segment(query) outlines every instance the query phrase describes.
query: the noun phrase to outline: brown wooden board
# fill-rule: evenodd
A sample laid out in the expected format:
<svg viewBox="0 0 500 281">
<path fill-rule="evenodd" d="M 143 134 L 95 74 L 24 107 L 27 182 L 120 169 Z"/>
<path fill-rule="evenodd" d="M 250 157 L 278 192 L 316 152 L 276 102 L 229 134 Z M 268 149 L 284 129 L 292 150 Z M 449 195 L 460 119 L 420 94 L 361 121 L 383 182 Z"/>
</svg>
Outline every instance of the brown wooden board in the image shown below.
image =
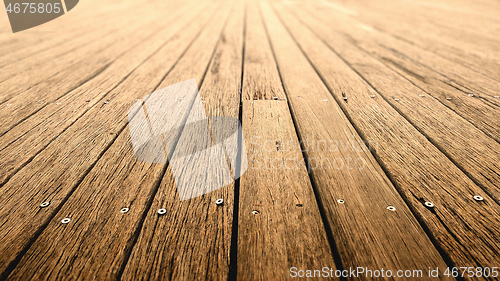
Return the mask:
<svg viewBox="0 0 500 281">
<path fill-rule="evenodd" d="M 247 9 L 246 19 L 247 23 L 247 28 L 245 34 L 245 55 L 243 88 L 243 98 L 246 100 L 282 100 L 286 98 L 282 88 L 280 86 L 280 80 L 277 68 L 273 58 L 273 54 L 268 42 L 261 16 L 260 16 L 256 0 L 249 0 L 246 5 Z"/>
<path fill-rule="evenodd" d="M 2 198 L 5 207 L 0 210 L 3 225 L 2 232 L 2 242 L 3 252 L 12 254 L 2 256 L 5 260 L 1 271 L 5 272 L 6 268 L 45 226 L 72 193 L 95 163 L 116 139 L 116 135 L 122 131 L 126 123 L 126 114 L 129 108 L 135 101 L 134 99 L 146 95 L 138 82 L 143 80 L 148 84 L 141 84 L 148 89 L 153 89 L 160 82 L 149 81 L 151 61 L 140 72 L 130 76 L 118 77 L 118 81 L 124 79 L 123 83 L 88 111 L 72 126 L 50 143 L 51 144 L 29 163 L 25 166 L 6 184 L 2 188 L 3 194 L 11 194 Z M 141 63 L 146 59 L 151 59 L 152 51 L 157 51 L 165 43 L 165 39 L 160 36 L 149 38 L 153 42 L 143 41 L 147 45 L 137 49 L 127 57 L 133 61 L 122 61 L 122 66 L 137 63 Z M 198 25 L 188 25 L 193 31 L 187 31 L 187 40 L 173 41 L 172 46 L 168 45 L 161 53 L 165 58 L 165 53 L 176 53 L 179 57 L 184 49 L 189 45 L 189 36 L 195 37 L 204 20 Z M 163 60 L 167 67 L 155 77 L 161 80 L 169 66 L 175 64 L 177 57 L 173 56 L 168 60 Z M 7 219 L 14 214 L 24 217 L 24 221 L 18 222 Z M 47 200 L 51 203 L 50 208 L 41 209 L 39 205 Z M 57 217 L 52 223 L 61 230 L 61 218 Z M 59 215 L 65 217 L 76 212 L 70 205 L 68 213 Z M 106 174 L 99 183 L 105 182 L 112 175 Z M 190 19 L 186 18 L 184 22 L 178 22 L 178 26 L 184 26 Z M 55 167 L 48 172 L 47 166 Z M 84 198 L 78 203 L 83 204 Z M 100 198 L 95 198 L 97 204 Z M 80 102 L 78 106 L 86 103 Z M 75 213 L 76 218 L 80 213 Z M 79 225 L 77 220 L 74 225 Z M 57 278 L 56 274 L 51 278 Z M 106 161 L 105 166 L 110 164 Z"/>
<path fill-rule="evenodd" d="M 262 3 L 262 9 L 268 32 L 294 118 L 296 122 L 299 135 L 302 140 L 309 169 L 316 186 L 319 199 L 323 206 L 327 221 L 333 232 L 333 236 L 344 268 L 368 267 L 394 270 L 419 269 L 423 270 L 429 267 L 446 267 L 445 263 L 399 194 L 384 173 L 368 149 L 367 145 L 376 145 L 376 139 L 371 139 L 372 143 L 363 141 L 308 61 L 267 3 Z M 344 88 L 344 95 L 349 99 L 345 102 L 341 96 L 339 103 L 354 104 L 350 99 L 352 88 Z"/>
<path fill-rule="evenodd" d="M 500 98 L 495 98 L 498 94 L 499 82 L 479 74 L 458 64 L 442 58 L 432 53 L 372 29 L 367 29 L 355 21 L 341 14 L 337 17 L 330 17 L 329 13 L 315 9 L 309 12 L 324 25 L 332 26 L 329 32 L 335 31 L 372 55 L 383 61 L 388 66 L 396 71 L 433 97 L 437 99 L 446 106 L 452 109 L 498 142 L 500 142 L 500 130 L 499 123 L 494 120 L 500 120 Z M 307 6 L 302 6 L 305 10 L 309 10 Z"/>
<path fill-rule="evenodd" d="M 234 183 L 208 194 L 182 201 L 177 190 L 171 167 L 169 165 L 159 185 L 158 191 L 147 214 L 142 228 L 122 277 L 123 280 L 198 280 L 202 279 L 223 280 L 228 279 L 230 268 L 230 247 L 231 243 L 234 200 Z M 237 118 L 239 114 L 243 28 L 243 4 L 239 1 L 225 3 L 224 10 L 229 20 L 220 19 L 215 28 L 205 37 L 205 41 L 197 52 L 185 54 L 189 59 L 175 76 L 167 76 L 166 82 L 170 83 L 186 80 L 193 77 L 192 69 L 194 65 L 204 65 L 212 58 L 199 92 L 207 116 L 226 116 Z M 198 143 L 208 140 L 198 135 L 192 135 L 196 130 L 183 130 L 177 143 Z M 189 164 L 188 169 L 208 169 L 209 167 L 194 167 Z M 158 210 L 163 208 L 167 211 L 164 215 L 159 215 Z M 223 203 L 219 205 L 215 204 L 217 199 L 222 199 Z M 216 49 L 212 53 L 213 46 L 217 43 Z M 177 146 L 174 153 L 180 152 Z M 187 156 L 192 151 L 185 151 Z M 184 149 L 191 148 L 188 144 Z M 203 164 L 205 159 L 199 159 Z"/>
<path fill-rule="evenodd" d="M 328 272 L 337 270 L 309 177 L 292 119 L 286 101 L 244 101 L 242 122 L 248 155 L 248 170 L 242 177 L 240 183 L 240 198 L 238 222 L 238 280 L 286 280 L 298 275 L 298 270 L 322 270 L 326 267 Z"/>
<path fill-rule="evenodd" d="M 424 136 L 408 122 L 359 76 L 321 41 L 291 16 L 277 8 L 288 27 L 334 96 L 339 102 L 365 140 L 377 140 L 377 146 L 373 147 L 375 154 L 413 211 L 428 230 L 434 241 L 455 266 L 493 267 L 498 263 L 497 256 L 499 231 L 498 220 L 500 208 L 496 202 L 487 195 L 462 172 Z M 342 102 L 342 91 L 348 94 L 349 103 Z M 477 194 L 483 197 L 484 201 L 476 201 L 472 198 Z M 423 204 L 430 201 L 435 206 L 430 208 Z M 372 99 L 370 95 L 377 95 Z"/>
<path fill-rule="evenodd" d="M 302 14 L 304 21 L 310 22 L 312 30 L 319 32 L 319 36 L 355 71 L 375 89 L 385 101 L 393 107 L 457 165 L 492 197 L 500 203 L 500 144 L 496 142 L 459 115 L 425 92 L 408 81 L 375 58 L 371 56 L 343 37 L 336 36 L 331 30 L 320 23 L 314 22 L 313 16 Z"/>
</svg>

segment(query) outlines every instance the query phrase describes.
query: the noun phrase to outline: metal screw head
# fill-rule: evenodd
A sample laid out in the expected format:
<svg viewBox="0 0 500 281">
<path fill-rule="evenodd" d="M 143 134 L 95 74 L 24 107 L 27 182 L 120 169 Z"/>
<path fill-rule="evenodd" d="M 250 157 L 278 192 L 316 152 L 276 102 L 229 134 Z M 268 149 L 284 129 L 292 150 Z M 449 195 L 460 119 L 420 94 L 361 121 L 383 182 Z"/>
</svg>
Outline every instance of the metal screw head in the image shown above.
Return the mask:
<svg viewBox="0 0 500 281">
<path fill-rule="evenodd" d="M 397 209 L 393 206 L 388 206 L 387 209 L 391 211 L 395 211 Z"/>
<path fill-rule="evenodd" d="M 344 204 L 346 202 L 342 199 L 339 199 L 336 201 L 340 204 Z"/>
<path fill-rule="evenodd" d="M 253 209 L 252 214 L 256 215 L 259 214 L 259 211 L 255 210 L 254 211 Z"/>
<path fill-rule="evenodd" d="M 424 204 L 426 207 L 433 208 L 434 206 L 435 205 L 431 202 L 427 202 L 429 201 L 425 202 Z"/>
<path fill-rule="evenodd" d="M 394 98 L 394 101 L 399 101 L 399 98 Z"/>
<path fill-rule="evenodd" d="M 40 204 L 41 209 L 42 208 L 46 207 L 50 205 L 50 202 L 46 201 L 48 202 L 44 202 Z"/>
<path fill-rule="evenodd" d="M 326 102 L 329 100 L 327 99 L 322 100 L 325 102 Z"/>
<path fill-rule="evenodd" d="M 121 209 L 120 212 L 123 213 L 127 213 L 129 210 L 129 208 L 125 207 Z"/>
<path fill-rule="evenodd" d="M 425 95 L 421 94 L 419 94 L 419 97 L 425 97 Z"/>
<path fill-rule="evenodd" d="M 158 214 L 161 215 L 165 214 L 167 212 L 166 209 L 162 209 L 164 208 L 158 210 Z"/>
<path fill-rule="evenodd" d="M 224 199 L 221 198 L 217 199 L 215 203 L 218 205 L 222 205 L 223 204 L 223 200 Z"/>
<path fill-rule="evenodd" d="M 70 222 L 72 220 L 69 218 L 65 218 L 61 220 L 61 223 L 66 224 Z"/>
<path fill-rule="evenodd" d="M 483 197 L 479 195 L 475 195 L 474 197 L 473 195 L 474 200 L 478 201 L 482 201 L 485 199 Z"/>
<path fill-rule="evenodd" d="M 370 95 L 371 98 L 375 98 L 377 96 L 373 95 Z"/>
<path fill-rule="evenodd" d="M 468 96 L 473 97 L 474 97 L 474 94 L 468 94 Z"/>
<path fill-rule="evenodd" d="M 109 104 L 109 101 L 105 101 L 104 104 Z"/>
<path fill-rule="evenodd" d="M 451 97 L 447 97 L 446 100 L 451 100 Z"/>
</svg>

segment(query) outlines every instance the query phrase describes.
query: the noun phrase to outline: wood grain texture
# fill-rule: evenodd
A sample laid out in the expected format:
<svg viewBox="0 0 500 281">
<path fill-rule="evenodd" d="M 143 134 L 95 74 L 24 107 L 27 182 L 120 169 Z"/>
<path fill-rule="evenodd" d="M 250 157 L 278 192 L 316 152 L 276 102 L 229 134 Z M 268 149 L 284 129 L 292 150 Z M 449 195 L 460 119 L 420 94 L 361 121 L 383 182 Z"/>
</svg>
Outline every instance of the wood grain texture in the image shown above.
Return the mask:
<svg viewBox="0 0 500 281">
<path fill-rule="evenodd" d="M 240 198 L 238 222 L 238 280 L 288 280 L 291 273 L 290 268 L 295 267 L 294 271 L 327 267 L 335 271 L 336 267 L 306 167 L 287 103 L 283 101 L 243 101 L 243 135 L 249 141 L 247 145 L 249 168 L 240 180 Z"/>
<path fill-rule="evenodd" d="M 268 3 L 264 2 L 262 8 L 271 43 L 277 60 L 279 69 L 297 126 L 300 138 L 303 142 L 306 157 L 312 177 L 316 183 L 319 199 L 322 204 L 344 267 L 363 267 L 384 268 L 394 270 L 404 268 L 425 268 L 436 265 L 445 266 L 444 262 L 431 242 L 390 181 L 385 175 L 361 138 L 350 123 L 337 103 L 272 10 Z M 351 97 L 353 88 L 344 88 L 348 104 L 352 104 Z M 387 210 L 388 206 L 395 207 L 396 211 Z M 339 103 L 347 103 L 341 97 Z"/>
<path fill-rule="evenodd" d="M 500 99 L 494 97 L 498 95 L 500 82 L 475 72 L 454 62 L 444 59 L 439 56 L 376 30 L 368 28 L 364 25 L 340 14 L 336 17 L 330 17 L 329 13 L 316 9 L 312 10 L 305 6 L 300 6 L 309 11 L 323 26 L 326 22 L 335 31 L 358 46 L 379 59 L 423 90 L 429 95 L 435 97 L 446 106 L 452 109 L 498 142 L 500 142 L 500 132 L 499 123 L 493 121 L 500 120 Z"/>
<path fill-rule="evenodd" d="M 302 14 L 303 21 L 311 23 L 311 29 L 317 31 L 319 36 L 355 71 L 375 89 L 383 98 L 445 154 L 493 198 L 500 203 L 500 144 L 489 137 L 455 112 L 444 105 L 439 101 L 411 83 L 402 76 L 393 71 L 382 62 L 376 59 L 357 47 L 349 41 L 342 37 L 334 36 L 329 28 L 315 21 L 313 16 Z"/>
<path fill-rule="evenodd" d="M 168 44 L 187 46 L 198 31 L 194 29 L 183 30 L 186 26 L 186 21 L 180 21 L 176 24 L 172 24 L 168 31 L 157 33 L 133 48 L 125 52 L 120 57 L 115 57 L 116 50 L 112 49 L 101 54 L 104 58 L 111 57 L 115 60 L 91 80 L 65 95 L 56 89 L 52 89 L 54 93 L 63 96 L 53 101 L 38 105 L 42 108 L 4 135 L 0 144 L 0 154 L 4 161 L 0 165 L 1 169 L 0 176 L 0 184 L 4 183 L 16 172 L 27 163 L 52 141 L 57 136 L 92 108 L 101 105 L 110 99 L 109 92 L 118 87 L 129 74 L 146 60 L 165 43 L 161 38 L 171 39 Z M 173 56 L 166 61 L 173 63 L 177 57 Z M 192 11 L 191 19 L 195 19 L 197 15 Z M 75 69 L 74 76 L 80 74 L 79 70 Z M 130 40 L 143 38 L 130 36 Z M 65 88 L 65 84 L 61 83 L 60 87 Z M 181 36 L 174 34 L 184 32 Z M 110 80 L 110 76 L 115 78 Z"/>
<path fill-rule="evenodd" d="M 280 79 L 277 67 L 273 58 L 273 54 L 268 41 L 262 19 L 258 9 L 257 0 L 247 0 L 247 11 L 246 18 L 247 22 L 245 36 L 245 55 L 243 87 L 243 98 L 246 100 L 282 100 L 286 98 L 282 88 L 280 86 Z"/>
<path fill-rule="evenodd" d="M 168 0 L 156 1 L 84 0 L 67 15 L 34 28 L 13 34 L 6 13 L 0 13 L 0 280 L 294 280 L 292 266 L 299 270 L 347 269 L 365 266 L 370 269 L 423 270 L 422 278 L 378 278 L 387 280 L 446 279 L 444 271 L 447 266 L 498 267 L 500 247 L 500 72 L 498 0 L 421 0 L 417 1 L 367 0 Z M 144 136 L 165 113 L 175 125 L 150 145 L 156 152 L 156 164 L 137 153 L 136 136 Z M 239 180 L 231 179 L 240 170 L 233 141 L 244 136 L 249 167 Z M 192 188 L 224 178 L 224 187 L 202 195 Z M 238 118 L 242 123 L 244 133 L 229 141 L 220 141 L 236 131 Z M 440 278 L 427 278 L 428 268 L 440 267 Z M 175 95 L 176 101 L 159 99 L 159 90 Z M 193 154 L 216 147 L 219 159 L 207 154 Z M 368 276 L 341 278 L 348 280 L 373 280 Z M 180 86 L 192 95 L 183 98 Z M 496 279 L 465 277 L 458 280 Z M 193 94 L 196 85 L 200 88 L 199 97 Z M 130 109 L 137 114 L 128 121 Z M 219 127 L 221 119 L 232 120 Z M 165 215 L 156 213 L 165 207 Z"/>
<path fill-rule="evenodd" d="M 144 224 L 123 275 L 122 280 L 163 280 L 167 279 L 180 280 L 225 280 L 229 277 L 230 254 L 234 200 L 233 195 L 234 183 L 215 191 L 192 199 L 181 201 L 170 165 L 161 179 L 158 191 L 146 216 Z M 243 4 L 235 0 L 234 5 L 226 3 L 224 13 L 210 34 L 206 34 L 205 42 L 200 42 L 200 49 L 196 53 L 186 54 L 186 58 L 202 55 L 203 59 L 194 60 L 184 65 L 185 70 L 172 77 L 168 76 L 166 81 L 181 79 L 186 80 L 192 76 L 191 68 L 211 59 L 204 79 L 202 85 L 199 93 L 207 116 L 228 116 L 237 118 L 239 113 L 243 28 Z M 198 135 L 193 135 L 194 130 L 183 130 L 178 143 L 189 144 L 182 148 L 193 148 L 190 144 L 199 144 L 207 140 Z M 190 169 L 208 170 L 209 166 L 195 167 L 189 166 Z M 167 210 L 166 214 L 159 216 L 157 212 L 161 207 Z M 217 199 L 223 199 L 223 205 L 214 204 Z M 199 159 L 199 163 L 208 163 L 203 159 Z M 215 52 L 211 52 L 216 45 Z"/>
<path fill-rule="evenodd" d="M 117 138 L 85 177 L 71 197 L 66 201 L 57 214 L 32 245 L 9 278 L 13 280 L 39 279 L 56 280 L 63 274 L 68 278 L 84 280 L 93 279 L 117 279 L 127 260 L 143 218 L 154 195 L 158 180 L 162 175 L 166 164 L 152 164 L 141 162 L 136 158 L 132 149 L 129 130 L 121 130 Z M 119 102 L 130 106 L 134 99 L 151 92 L 159 85 L 167 72 L 171 69 L 183 52 L 195 38 L 213 15 L 214 6 L 197 16 L 197 23 L 180 30 L 177 39 L 171 40 L 140 66 L 117 88 L 110 94 L 112 103 Z M 69 225 L 62 225 L 59 220 L 66 217 L 73 219 Z M 120 214 L 120 208 L 129 208 L 129 212 Z M 79 267 L 81 270 L 67 274 L 74 267 Z M 123 111 L 120 114 L 122 120 L 127 118 Z M 89 122 L 83 119 L 72 126 L 78 126 L 80 122 Z M 48 243 L 54 246 L 47 249 Z M 172 59 L 164 60 L 168 55 Z"/>
<path fill-rule="evenodd" d="M 360 77 L 322 42 L 290 16 L 280 13 L 290 30 L 322 77 L 332 93 L 341 104 L 344 110 L 367 140 L 378 140 L 374 152 L 412 209 L 430 231 L 434 241 L 438 244 L 457 266 L 478 266 L 487 267 L 499 262 L 492 258 L 498 250 L 498 227 L 499 205 L 488 196 L 463 173 L 443 154 L 383 99 Z M 350 103 L 342 103 L 341 91 L 349 92 Z M 473 199 L 474 194 L 484 196 L 485 201 L 478 202 Z M 432 202 L 435 208 L 424 207 L 424 202 Z M 370 95 L 377 95 L 372 99 Z"/>
</svg>

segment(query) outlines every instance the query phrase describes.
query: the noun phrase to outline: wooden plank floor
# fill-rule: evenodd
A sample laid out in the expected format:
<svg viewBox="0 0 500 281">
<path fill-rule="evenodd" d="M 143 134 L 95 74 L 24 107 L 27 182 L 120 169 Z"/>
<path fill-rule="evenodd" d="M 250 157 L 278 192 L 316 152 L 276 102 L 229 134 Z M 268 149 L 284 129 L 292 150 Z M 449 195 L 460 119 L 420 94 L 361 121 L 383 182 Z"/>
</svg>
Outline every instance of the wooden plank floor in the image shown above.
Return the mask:
<svg viewBox="0 0 500 281">
<path fill-rule="evenodd" d="M 333 0 L 225 0 L 103 1 L 81 1 L 69 14 L 32 29 L 12 34 L 6 12 L 0 15 L 0 280 L 287 280 L 307 274 L 345 280 L 500 280 L 500 240 L 500 2 L 496 0 L 353 1 Z M 218 190 L 182 202 L 170 163 L 145 163 L 135 157 L 127 112 L 136 102 L 152 92 L 194 78 L 207 116 L 226 116 L 241 120 L 249 167 L 240 178 Z M 193 132 L 179 127 L 165 137 L 171 148 L 167 155 L 189 153 L 176 146 L 177 139 L 197 147 L 212 143 L 212 139 L 193 139 Z M 439 277 L 430 276 L 428 271 L 437 269 Z M 366 272 L 352 275 L 359 267 Z"/>
</svg>

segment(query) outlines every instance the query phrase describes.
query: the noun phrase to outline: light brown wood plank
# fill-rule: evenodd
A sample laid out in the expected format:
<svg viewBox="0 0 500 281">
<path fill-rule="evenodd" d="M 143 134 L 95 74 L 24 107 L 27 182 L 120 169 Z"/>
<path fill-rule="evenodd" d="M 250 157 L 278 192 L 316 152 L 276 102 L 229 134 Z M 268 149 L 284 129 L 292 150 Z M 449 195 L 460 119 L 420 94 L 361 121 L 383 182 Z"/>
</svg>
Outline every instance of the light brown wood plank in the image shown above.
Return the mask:
<svg viewBox="0 0 500 281">
<path fill-rule="evenodd" d="M 248 170 L 242 177 L 240 183 L 240 198 L 238 224 L 238 280 L 287 280 L 299 270 L 330 268 L 334 271 L 337 270 L 306 167 L 287 103 L 283 101 L 243 101 L 243 133 L 248 143 Z M 252 92 L 251 88 L 246 90 Z"/>
<path fill-rule="evenodd" d="M 466 120 L 434 98 L 386 66 L 380 61 L 374 58 L 344 38 L 337 36 L 319 22 L 315 23 L 310 15 L 302 14 L 303 21 L 311 23 L 311 28 L 319 33 L 318 35 L 333 49 L 359 74 L 378 91 L 387 102 L 398 111 L 415 126 L 469 176 L 491 196 L 500 203 L 500 144 L 483 133 Z"/>
<path fill-rule="evenodd" d="M 272 10 L 268 3 L 263 3 L 262 8 L 272 45 L 284 85 L 298 129 L 300 139 L 307 142 L 305 149 L 312 177 L 317 187 L 317 193 L 324 208 L 326 219 L 332 230 L 334 239 L 344 268 L 357 267 L 383 268 L 392 270 L 407 269 L 425 269 L 429 267 L 446 267 L 444 261 L 379 165 L 330 93 Z M 352 87 L 342 89 L 349 98 Z M 390 206 L 395 207 L 395 212 L 386 208 Z M 341 97 L 340 102 L 345 103 Z"/>
<path fill-rule="evenodd" d="M 88 4 L 87 1 L 79 4 L 77 9 L 72 11 L 71 16 L 58 17 L 57 21 L 52 21 L 53 27 L 44 26 L 44 28 L 50 28 L 55 29 L 51 32 L 47 32 L 29 33 L 26 37 L 23 32 L 4 38 L 9 41 L 4 43 L 18 42 L 11 39 L 15 36 L 24 36 L 23 40 L 19 40 L 19 44 L 6 44 L 9 48 L 0 41 L 0 69 L 5 66 L 13 63 L 17 64 L 19 68 L 28 66 L 35 61 L 41 61 L 41 55 L 45 52 L 50 52 L 53 58 L 57 58 L 64 52 L 69 52 L 73 49 L 69 48 L 58 50 L 58 46 L 67 44 L 74 40 L 85 39 L 87 40 L 76 47 L 81 47 L 85 44 L 102 37 L 111 33 L 110 28 L 117 31 L 120 27 L 115 24 L 120 21 L 120 18 L 129 11 L 139 9 L 143 3 L 133 2 L 129 2 L 113 5 L 93 5 L 96 6 L 102 6 L 106 9 L 92 10 L 92 13 L 86 13 L 84 9 L 89 10 L 88 7 L 80 7 L 81 4 Z M 5 80 L 4 75 L 15 75 L 10 71 L 9 73 L 2 73 L 1 81 Z M 100 34 L 101 37 L 90 37 L 94 34 Z M 95 18 L 102 19 L 96 23 Z M 80 35 L 85 34 L 85 36 Z"/>
<path fill-rule="evenodd" d="M 29 101 L 37 96 L 37 101 L 49 98 L 52 91 L 47 90 L 47 85 L 54 89 L 54 84 L 62 80 L 76 87 L 83 83 L 101 68 L 124 52 L 115 52 L 114 56 L 106 53 L 117 47 L 125 51 L 141 41 L 132 41 L 134 34 L 145 36 L 161 30 L 166 26 L 161 20 L 161 15 L 150 16 L 150 9 L 141 9 L 133 18 L 146 18 L 146 21 L 137 20 L 126 28 L 119 28 L 127 24 L 127 17 L 122 17 L 111 29 L 104 28 L 104 32 L 99 34 L 95 39 L 90 33 L 88 40 L 85 35 L 72 41 L 67 45 L 59 46 L 52 50 L 48 50 L 38 55 L 41 60 L 36 60 L 32 63 L 26 63 L 14 64 L 4 67 L 2 72 L 9 76 L 11 72 L 23 75 L 14 75 L 0 84 L 0 91 L 4 94 L 0 97 L 1 107 L 9 106 L 11 112 L 15 110 L 17 105 L 24 109 L 27 105 L 19 106 L 20 100 Z M 168 21 L 174 22 L 188 11 L 190 7 L 188 6 L 180 10 L 174 11 Z M 61 55 L 52 60 L 54 51 L 58 51 Z M 82 71 L 75 76 L 68 76 L 76 70 Z M 83 48 L 77 48 L 86 44 L 87 40 L 92 41 Z M 67 53 L 67 48 L 76 50 Z M 50 95 L 35 95 L 42 92 Z M 104 58 L 102 53 L 107 54 Z"/>
<path fill-rule="evenodd" d="M 139 275 L 142 279 L 161 280 L 169 279 L 178 280 L 227 280 L 229 273 L 233 212 L 233 196 L 234 182 L 216 191 L 181 202 L 170 165 L 163 177 L 136 244 L 123 274 L 122 280 L 136 280 Z M 241 2 L 225 2 L 224 9 L 228 14 L 228 21 L 220 19 L 217 27 L 222 33 L 219 40 L 218 31 L 206 36 L 210 43 L 204 43 L 194 56 L 190 64 L 185 64 L 183 71 L 172 77 L 168 76 L 166 82 L 182 81 L 193 77 L 191 70 L 193 65 L 198 65 L 201 61 L 205 62 L 211 58 L 206 46 L 214 46 L 218 39 L 217 47 L 211 61 L 199 93 L 203 103 L 207 116 L 227 116 L 237 118 L 239 113 L 243 28 L 243 6 Z M 178 143 L 190 141 L 202 144 L 201 136 L 192 136 L 193 130 L 183 130 Z M 166 214 L 159 216 L 157 212 L 161 207 L 167 210 Z M 220 198 L 224 199 L 222 205 L 216 205 L 215 201 Z M 203 53 L 203 61 L 195 57 Z M 201 169 L 190 165 L 189 169 Z M 226 8 L 232 8 L 229 12 Z"/>
<path fill-rule="evenodd" d="M 56 215 L 71 217 L 72 221 L 70 225 L 62 226 L 59 218 L 52 220 L 32 245 L 9 278 L 22 280 L 29 279 L 55 279 L 62 274 L 77 279 L 86 280 L 95 278 L 102 279 L 116 279 L 124 266 L 133 245 L 135 236 L 141 224 L 143 215 L 147 210 L 165 166 L 164 164 L 149 164 L 137 160 L 132 149 L 129 129 L 124 129 L 103 155 Z M 144 95 L 155 90 L 164 77 L 165 73 L 172 68 L 178 58 L 212 17 L 217 5 L 213 5 L 198 15 L 192 14 L 197 20 L 179 32 L 175 40 L 171 40 L 135 71 L 112 94 L 123 96 L 123 103 L 133 104 L 135 98 L 140 98 Z M 57 245 L 67 250 L 57 252 L 57 246 L 46 250 L 46 245 L 53 241 L 58 241 Z M 64 274 L 77 265 L 81 270 L 72 274 Z M 130 208 L 128 213 L 119 213 L 123 207 Z"/>
<path fill-rule="evenodd" d="M 60 84 L 62 91 L 53 90 L 52 95 L 47 95 L 39 99 L 50 101 L 42 104 L 20 100 L 21 106 L 29 106 L 25 108 L 26 114 L 37 109 L 42 108 L 1 137 L 0 152 L 3 160 L 0 164 L 1 169 L 0 176 L 0 183 L 4 183 L 18 170 L 28 162 L 58 135 L 95 105 L 100 105 L 107 100 L 103 100 L 108 92 L 118 85 L 124 78 L 146 59 L 148 55 L 155 51 L 154 47 L 159 48 L 163 39 L 171 37 L 182 28 L 183 20 L 177 24 L 171 24 L 168 32 L 155 33 L 145 43 L 154 43 L 146 48 L 141 44 L 132 49 L 131 53 L 126 51 L 120 56 L 116 57 L 116 49 L 111 49 L 100 54 L 108 60 L 116 59 L 104 70 L 91 80 L 65 95 L 64 94 L 64 86 Z M 141 35 L 129 36 L 129 40 L 144 40 L 144 35 L 141 31 Z M 20 113 L 15 111 L 13 112 L 2 111 L 2 115 L 6 116 L 10 114 Z M 81 69 L 75 69 L 76 73 L 71 74 L 76 76 L 80 74 Z M 10 123 L 18 119 L 10 117 Z M 51 82 L 47 82 L 46 86 L 50 88 Z M 57 95 L 63 95 L 62 97 L 56 99 Z M 91 63 L 89 67 L 95 67 Z M 116 77 L 114 80 L 109 77 Z M 138 52 L 143 55 L 138 56 Z"/>
<path fill-rule="evenodd" d="M 476 185 L 464 174 L 444 155 L 383 99 L 360 77 L 321 41 L 284 11 L 277 8 L 280 15 L 331 91 L 366 140 L 377 140 L 377 145 L 373 151 L 415 214 L 428 228 L 433 239 L 456 266 L 493 266 L 498 262 L 494 253 L 498 251 L 498 236 L 500 228 L 497 220 L 500 210 L 499 205 Z M 341 91 L 347 92 L 349 100 L 348 104 L 342 101 Z M 473 199 L 473 195 L 481 195 L 485 201 L 478 202 Z M 430 201 L 436 207 L 428 208 L 423 204 Z M 372 99 L 370 95 L 377 95 Z M 310 22 L 313 18 L 307 18 Z"/>
<path fill-rule="evenodd" d="M 460 65 L 449 61 L 430 52 L 425 51 L 405 42 L 393 38 L 375 30 L 368 30 L 346 17 L 333 18 L 319 10 L 310 10 L 310 15 L 314 15 L 315 19 L 320 19 L 321 24 L 331 25 L 332 29 L 370 54 L 383 61 L 388 66 L 395 70 L 430 95 L 436 98 L 446 106 L 452 109 L 498 142 L 500 142 L 500 128 L 496 120 L 500 120 L 500 98 L 494 98 L 498 95 L 494 89 L 500 86 L 500 82 L 494 81 Z M 307 10 L 306 6 L 300 6 Z"/>
<path fill-rule="evenodd" d="M 131 105 L 135 102 L 134 98 L 140 97 L 146 94 L 141 90 L 129 91 L 139 86 L 131 87 L 137 82 L 143 80 L 147 81 L 146 88 L 155 87 L 159 82 L 155 83 L 144 76 L 149 74 L 150 69 L 142 69 L 142 76 L 137 74 L 131 76 L 111 93 L 104 97 L 109 103 L 95 101 L 94 106 L 88 111 L 83 109 L 88 105 L 81 101 L 76 105 L 83 116 L 72 126 L 50 143 L 48 147 L 23 168 L 8 182 L 1 189 L 5 196 L 2 197 L 3 207 L 0 211 L 0 217 L 3 225 L 1 243 L 3 253 L 10 253 L 2 256 L 2 275 L 7 267 L 43 228 L 56 213 L 59 207 L 64 203 L 95 163 L 115 140 L 117 134 L 122 131 L 127 121 L 127 113 Z M 121 61 L 117 61 L 117 66 L 123 68 L 140 65 L 143 61 L 147 59 L 165 43 L 165 39 L 170 37 L 168 33 L 161 33 L 143 42 L 144 46 L 139 46 Z M 186 46 L 187 42 L 177 41 L 167 49 L 171 53 L 175 53 L 173 49 L 180 48 L 176 51 L 179 56 L 183 49 L 178 47 Z M 171 26 L 170 35 L 174 35 L 176 29 L 185 25 L 192 19 L 187 18 Z M 25 218 L 21 223 L 9 219 L 13 214 Z M 51 201 L 50 208 L 40 209 L 39 204 L 46 201 Z M 187 25 L 193 27 L 195 32 L 187 32 L 188 36 L 195 36 L 198 25 Z M 171 65 L 175 63 L 177 57 L 172 57 L 164 62 Z M 62 230 L 59 222 L 62 218 L 56 217 L 54 223 L 58 229 Z M 70 208 L 69 213 L 61 214 L 64 218 L 76 211 Z M 72 114 L 71 110 L 63 111 L 59 113 Z M 87 94 L 95 94 L 93 87 Z M 46 166 L 55 167 L 47 172 Z M 124 77 L 117 77 L 119 82 Z M 88 98 L 82 95 L 77 98 Z M 58 278 L 56 273 L 52 278 Z M 65 116 L 59 116 L 64 120 Z"/>
<path fill-rule="evenodd" d="M 280 83 L 280 79 L 277 68 L 265 31 L 262 19 L 259 13 L 258 7 L 255 0 L 249 0 L 247 3 L 247 13 L 246 15 L 247 25 L 245 40 L 245 55 L 243 87 L 243 98 L 246 100 L 273 100 L 277 99 L 281 100 L 286 99 L 283 89 L 279 87 Z"/>
<path fill-rule="evenodd" d="M 460 64 L 498 81 L 500 78 L 500 57 L 495 54 L 500 41 L 489 40 L 483 37 L 487 35 L 482 28 L 476 28 L 474 33 L 465 31 L 464 29 L 456 28 L 459 22 L 465 21 L 464 18 L 458 17 L 454 13 L 447 18 L 446 22 L 453 22 L 455 29 L 451 30 L 440 26 L 435 22 L 436 18 L 434 14 L 438 9 L 436 8 L 428 8 L 424 14 L 416 13 L 413 5 L 407 5 L 395 10 L 385 10 L 391 5 L 384 5 L 380 3 L 366 7 L 359 6 L 353 7 L 358 14 L 350 17 L 361 23 L 366 24 L 366 28 L 373 28 L 377 30 L 391 35 L 401 40 L 430 51 L 456 63 Z M 491 24 L 481 22 L 481 26 L 491 26 Z M 475 17 L 474 22 L 480 21 L 480 17 Z M 392 24 L 397 21 L 399 24 Z M 477 33 L 482 30 L 482 34 Z"/>
</svg>

